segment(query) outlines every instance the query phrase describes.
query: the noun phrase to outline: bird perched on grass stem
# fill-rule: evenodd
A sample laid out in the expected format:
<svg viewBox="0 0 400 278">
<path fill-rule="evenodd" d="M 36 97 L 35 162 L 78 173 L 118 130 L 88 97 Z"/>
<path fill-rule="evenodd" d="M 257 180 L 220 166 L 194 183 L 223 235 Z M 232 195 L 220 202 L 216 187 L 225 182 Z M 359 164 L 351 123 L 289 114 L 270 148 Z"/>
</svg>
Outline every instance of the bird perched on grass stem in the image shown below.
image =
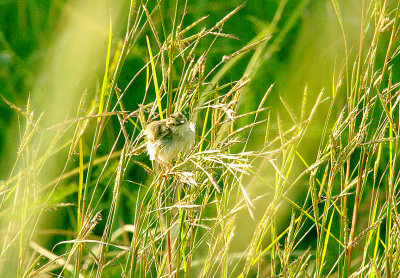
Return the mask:
<svg viewBox="0 0 400 278">
<path fill-rule="evenodd" d="M 195 129 L 194 124 L 187 120 L 185 116 L 180 111 L 172 114 L 167 118 L 162 120 L 150 122 L 145 129 L 145 134 L 147 138 L 147 149 L 151 160 L 155 160 L 158 162 L 169 164 L 181 153 L 183 154 L 190 150 L 195 141 Z"/>
</svg>

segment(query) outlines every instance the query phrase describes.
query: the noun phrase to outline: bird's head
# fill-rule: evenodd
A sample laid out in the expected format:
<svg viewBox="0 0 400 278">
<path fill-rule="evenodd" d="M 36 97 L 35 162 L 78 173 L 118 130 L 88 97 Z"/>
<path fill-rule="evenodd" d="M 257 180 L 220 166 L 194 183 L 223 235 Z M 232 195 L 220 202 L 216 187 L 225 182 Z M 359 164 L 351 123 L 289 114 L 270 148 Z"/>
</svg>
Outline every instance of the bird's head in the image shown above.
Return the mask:
<svg viewBox="0 0 400 278">
<path fill-rule="evenodd" d="M 169 118 L 167 118 L 167 125 L 172 126 L 179 126 L 184 124 L 187 123 L 187 120 L 185 116 L 180 112 L 176 112 L 176 113 L 171 114 Z"/>
</svg>

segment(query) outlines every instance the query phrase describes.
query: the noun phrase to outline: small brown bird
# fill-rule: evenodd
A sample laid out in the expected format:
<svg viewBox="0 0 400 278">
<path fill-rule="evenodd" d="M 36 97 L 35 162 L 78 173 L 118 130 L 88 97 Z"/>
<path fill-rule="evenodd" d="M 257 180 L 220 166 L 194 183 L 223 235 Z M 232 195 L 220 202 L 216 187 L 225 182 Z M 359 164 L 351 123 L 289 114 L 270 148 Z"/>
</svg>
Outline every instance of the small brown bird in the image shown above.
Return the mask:
<svg viewBox="0 0 400 278">
<path fill-rule="evenodd" d="M 150 159 L 169 164 L 176 158 L 178 157 L 179 153 L 186 153 L 194 145 L 195 139 L 195 128 L 194 124 L 187 120 L 185 116 L 180 111 L 172 114 L 167 118 L 162 120 L 150 122 L 145 129 L 145 134 L 147 138 L 147 149 Z"/>
</svg>

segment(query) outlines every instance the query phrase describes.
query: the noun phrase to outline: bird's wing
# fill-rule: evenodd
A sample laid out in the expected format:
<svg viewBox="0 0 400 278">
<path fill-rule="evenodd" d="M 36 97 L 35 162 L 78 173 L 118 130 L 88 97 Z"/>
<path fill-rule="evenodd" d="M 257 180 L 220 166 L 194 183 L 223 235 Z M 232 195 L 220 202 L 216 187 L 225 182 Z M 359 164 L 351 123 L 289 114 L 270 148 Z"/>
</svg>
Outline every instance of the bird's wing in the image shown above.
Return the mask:
<svg viewBox="0 0 400 278">
<path fill-rule="evenodd" d="M 170 129 L 166 124 L 165 120 L 160 120 L 162 121 L 157 121 L 149 123 L 146 128 L 146 132 L 147 138 L 148 140 L 153 141 L 161 139 L 167 139 L 171 137 L 172 133 Z"/>
<path fill-rule="evenodd" d="M 157 131 L 158 139 L 171 139 L 172 137 L 172 131 L 168 126 L 168 125 L 163 124 L 158 127 L 158 133 Z"/>
</svg>

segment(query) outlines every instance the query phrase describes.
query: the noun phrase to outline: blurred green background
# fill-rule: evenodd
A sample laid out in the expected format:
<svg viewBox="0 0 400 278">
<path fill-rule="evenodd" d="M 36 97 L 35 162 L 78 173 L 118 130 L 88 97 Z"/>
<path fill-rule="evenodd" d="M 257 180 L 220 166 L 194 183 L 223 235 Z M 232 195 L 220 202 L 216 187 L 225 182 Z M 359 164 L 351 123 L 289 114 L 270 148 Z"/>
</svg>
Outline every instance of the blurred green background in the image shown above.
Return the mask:
<svg viewBox="0 0 400 278">
<path fill-rule="evenodd" d="M 129 4 L 129 1 L 106 1 L 100 5 L 96 1 L 90 2 L 56 0 L 41 1 L 37 0 L 23 1 L 1 0 L 0 5 L 0 80 L 1 94 L 9 101 L 20 107 L 26 106 L 28 96 L 32 97 L 34 110 L 39 114 L 44 111 L 52 117 L 54 123 L 64 118 L 48 109 L 58 110 L 60 105 L 75 107 L 79 99 L 73 97 L 74 91 L 81 91 L 88 89 L 91 94 L 101 82 L 106 55 L 106 41 L 108 34 L 108 22 L 110 16 L 114 23 L 113 49 L 123 38 Z M 251 72 L 252 82 L 246 89 L 246 101 L 241 102 L 247 109 L 255 107 L 265 91 L 271 84 L 275 84 L 274 92 L 268 101 L 273 111 L 279 109 L 278 96 L 282 97 L 295 109 L 299 109 L 299 99 L 307 85 L 313 97 L 323 88 L 331 88 L 333 72 L 342 70 L 345 49 L 340 27 L 330 0 L 306 1 L 253 0 L 248 2 L 224 27 L 224 32 L 234 35 L 238 40 L 224 38 L 217 40 L 208 57 L 207 65 L 209 69 L 219 62 L 223 55 L 229 55 L 247 44 L 261 34 L 273 37 L 270 41 L 271 46 L 261 53 L 253 68 L 247 69 L 251 55 L 246 55 L 230 70 L 223 75 L 224 80 L 237 80 L 246 70 Z M 189 1 L 183 26 L 189 25 L 203 16 L 209 15 L 202 25 L 198 26 L 192 32 L 198 32 L 202 26 L 211 26 L 243 2 L 239 1 L 200 1 Z M 16 115 L 5 102 L 0 102 L 0 142 L 2 155 L 0 175 L 4 180 L 15 158 Z M 339 1 L 343 17 L 349 50 L 358 48 L 361 6 L 360 1 Z M 147 51 L 143 35 L 130 54 L 123 70 L 119 87 L 123 88 L 133 75 L 143 66 Z M 145 79 L 140 77 L 130 88 L 124 101 L 129 109 L 133 110 L 142 98 Z M 175 8 L 175 1 L 162 1 L 166 17 L 172 19 Z M 200 41 L 199 54 L 208 48 L 211 38 Z M 382 60 L 386 50 L 381 48 L 378 54 Z M 400 69 L 394 69 L 395 78 L 400 74 Z M 150 35 L 151 30 L 147 27 L 144 34 Z M 55 103 L 51 105 L 47 102 L 53 99 Z M 55 99 L 54 95 L 58 95 L 61 99 Z M 156 17 L 155 24 L 160 27 Z M 168 31 L 172 26 L 165 26 Z M 150 0 L 149 7 L 154 6 Z"/>
<path fill-rule="evenodd" d="M 23 1 L 1 0 L 0 5 L 0 92 L 7 100 L 24 109 L 30 96 L 36 116 L 44 112 L 41 126 L 45 128 L 73 117 L 79 103 L 80 96 L 85 89 L 93 97 L 102 80 L 106 55 L 109 18 L 113 20 L 113 50 L 123 39 L 130 1 L 51 1 L 35 0 Z M 246 70 L 253 80 L 244 90 L 241 106 L 242 111 L 256 109 L 260 100 L 271 84 L 275 84 L 267 103 L 274 118 L 278 111 L 284 111 L 279 100 L 280 96 L 298 112 L 304 90 L 307 85 L 310 99 L 314 99 L 322 88 L 331 88 L 333 70 L 339 71 L 343 65 L 344 45 L 337 18 L 329 0 L 307 1 L 253 0 L 245 3 L 244 7 L 224 25 L 224 32 L 236 36 L 238 40 L 223 38 L 217 39 L 208 56 L 206 73 L 224 57 L 236 51 L 256 38 L 272 36 L 268 48 L 259 54 L 259 59 L 252 63 L 252 68 L 248 68 L 252 55 L 245 55 L 222 76 L 221 83 L 239 79 Z M 7 180 L 17 155 L 20 135 L 17 114 L 5 102 L 0 101 L 0 136 L 1 156 L 0 179 Z M 207 15 L 207 19 L 191 32 L 196 33 L 204 26 L 212 26 L 243 2 L 218 0 L 188 1 L 183 27 Z M 133 76 L 146 62 L 147 47 L 143 36 L 152 34 L 148 26 L 127 58 L 118 86 L 123 89 Z M 360 25 L 360 1 L 341 1 L 349 47 L 356 47 Z M 144 74 L 132 84 L 123 100 L 127 111 L 135 110 L 143 98 L 145 82 Z M 320 109 L 316 122 L 320 119 L 320 124 L 313 127 L 315 132 L 311 132 L 304 147 L 309 149 L 308 157 L 312 159 L 316 154 L 315 144 L 319 143 L 321 126 L 325 122 L 324 109 Z M 57 177 L 60 169 L 56 162 L 50 163 L 42 172 L 42 185 Z M 175 1 L 162 1 L 164 16 L 171 19 L 165 28 L 170 31 L 175 8 Z M 107 129 L 110 145 L 100 149 L 99 155 L 104 155 L 112 144 L 115 133 Z M 213 38 L 206 38 L 200 42 L 199 53 L 203 53 L 209 46 Z M 130 173 L 137 183 L 146 178 L 146 172 Z M 45 134 L 43 146 L 49 145 L 52 138 L 52 131 Z M 245 225 L 241 231 L 245 239 L 252 226 Z M 161 30 L 159 19 L 155 16 L 154 23 Z M 283 124 L 287 123 L 285 116 L 282 112 Z M 148 10 L 156 4 L 150 1 Z M 272 130 L 277 129 L 276 124 L 272 122 Z M 154 100 L 154 94 L 147 99 Z"/>
<path fill-rule="evenodd" d="M 113 47 L 122 39 L 130 1 L 107 1 L 99 6 L 95 3 L 82 5 L 81 1 L 41 1 L 37 0 L 23 1 L 1 0 L 0 5 L 0 80 L 1 94 L 9 101 L 20 107 L 26 106 L 28 95 L 33 99 L 33 108 L 38 114 L 44 111 L 54 117 L 50 109 L 59 109 L 58 105 L 65 104 L 73 95 L 72 90 L 81 90 L 88 89 L 91 94 L 101 81 L 105 58 L 108 20 L 110 15 L 114 23 Z M 277 110 L 279 95 L 295 108 L 306 85 L 314 96 L 323 88 L 330 88 L 333 70 L 339 71 L 343 64 L 344 46 L 338 22 L 330 1 L 282 1 L 262 0 L 247 2 L 242 10 L 224 26 L 224 32 L 235 35 L 239 40 L 224 38 L 217 40 L 208 58 L 207 67 L 211 68 L 221 60 L 222 56 L 235 52 L 261 33 L 272 36 L 270 48 L 261 55 L 251 72 L 252 82 L 246 89 L 246 99 L 241 105 L 254 108 L 268 87 L 275 82 L 274 92 L 271 96 L 269 106 Z M 18 133 L 16 129 L 16 116 L 6 103 L 0 102 L 0 142 L 2 154 L 0 176 L 5 180 L 15 158 L 16 137 Z M 198 31 L 203 26 L 211 26 L 243 2 L 239 1 L 189 1 L 185 21 L 187 25 L 206 15 L 209 17 L 194 32 Z M 356 47 L 360 25 L 360 1 L 340 1 L 349 48 Z M 146 52 L 143 36 L 130 54 L 119 82 L 129 82 L 135 72 L 143 66 Z M 124 101 L 129 109 L 133 110 L 142 98 L 145 79 L 139 78 L 130 89 Z M 246 69 L 251 55 L 247 55 L 223 76 L 224 80 L 237 80 Z M 172 18 L 175 7 L 175 1 L 162 1 L 167 18 Z M 201 41 L 200 54 L 206 49 L 211 39 Z M 53 106 L 48 103 L 49 99 L 54 99 L 54 95 L 60 96 Z M 68 106 L 75 107 L 79 98 L 72 99 Z M 96 37 L 86 36 L 90 32 L 94 32 Z M 63 118 L 57 115 L 54 123 Z M 155 25 L 160 24 L 155 18 Z M 125 84 L 118 84 L 122 89 Z M 146 35 L 151 31 L 147 28 Z"/>
</svg>

